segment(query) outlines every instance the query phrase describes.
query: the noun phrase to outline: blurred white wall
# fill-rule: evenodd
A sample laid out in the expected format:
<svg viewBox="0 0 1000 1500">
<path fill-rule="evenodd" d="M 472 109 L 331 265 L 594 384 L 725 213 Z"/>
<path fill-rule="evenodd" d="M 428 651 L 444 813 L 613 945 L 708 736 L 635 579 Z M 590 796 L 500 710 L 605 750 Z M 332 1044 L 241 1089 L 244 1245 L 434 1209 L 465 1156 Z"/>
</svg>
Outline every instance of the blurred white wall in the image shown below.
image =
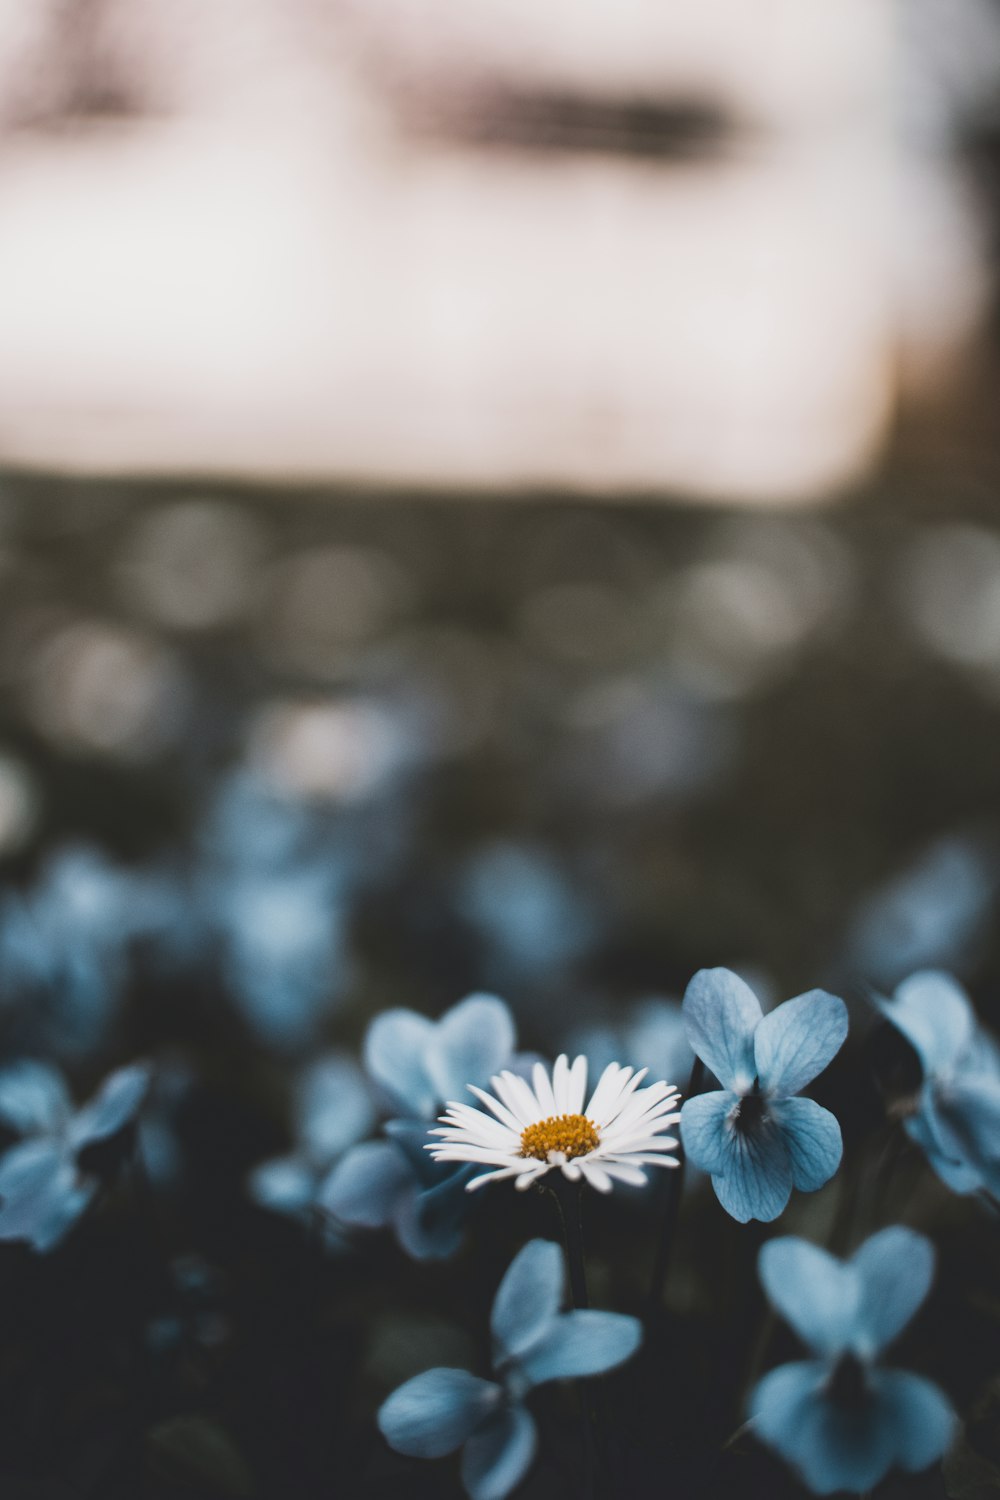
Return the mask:
<svg viewBox="0 0 1000 1500">
<path fill-rule="evenodd" d="M 476 0 L 141 0 L 0 0 L 0 463 L 90 472 L 193 473 L 436 488 L 692 494 L 706 499 L 792 501 L 830 493 L 859 475 L 878 453 L 899 393 L 901 358 L 939 370 L 974 329 L 986 294 L 973 217 L 950 192 L 946 178 L 903 159 L 895 133 L 898 45 L 889 0 L 626 0 Z M 670 130 L 684 115 L 722 123 L 677 151 Z"/>
</svg>

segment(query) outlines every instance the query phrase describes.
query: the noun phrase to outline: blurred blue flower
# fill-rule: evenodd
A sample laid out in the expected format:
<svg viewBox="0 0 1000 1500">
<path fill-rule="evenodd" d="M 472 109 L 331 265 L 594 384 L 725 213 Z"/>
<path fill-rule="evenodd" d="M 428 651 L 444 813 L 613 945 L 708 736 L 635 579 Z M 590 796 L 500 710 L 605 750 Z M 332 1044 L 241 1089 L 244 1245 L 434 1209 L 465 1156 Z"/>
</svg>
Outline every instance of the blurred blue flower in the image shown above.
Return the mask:
<svg viewBox="0 0 1000 1500">
<path fill-rule="evenodd" d="M 861 972 L 874 984 L 890 988 L 913 971 L 934 966 L 955 967 L 973 962 L 990 928 L 997 894 L 997 861 L 969 839 L 954 837 L 939 841 L 923 851 L 918 859 L 866 897 L 855 916 L 846 943 L 851 970 Z"/>
<path fill-rule="evenodd" d="M 567 967 L 599 942 L 604 927 L 599 913 L 572 885 L 557 862 L 538 848 L 500 841 L 483 848 L 467 861 L 461 873 L 458 908 L 485 941 L 488 981 L 518 986 Z"/>
<path fill-rule="evenodd" d="M 216 947 L 223 982 L 258 1036 L 269 1045 L 292 1050 L 308 1045 L 343 991 L 349 974 L 345 888 L 348 878 L 339 850 L 321 836 L 325 826 L 300 800 L 276 796 L 242 773 L 226 781 L 208 813 L 194 885 L 194 903 L 208 943 Z"/>
<path fill-rule="evenodd" d="M 925 970 L 900 983 L 891 999 L 876 998 L 876 1005 L 916 1051 L 924 1077 L 914 1107 L 904 1120 L 906 1132 L 921 1146 L 934 1170 L 951 1189 L 962 1194 L 984 1190 L 1000 1196 L 1000 1051 L 992 1038 L 980 1028 L 965 992 L 950 975 Z"/>
<path fill-rule="evenodd" d="M 956 1426 L 953 1411 L 937 1385 L 912 1372 L 877 1367 L 879 1355 L 904 1329 L 926 1297 L 933 1275 L 934 1251 L 926 1237 L 898 1225 L 871 1236 L 846 1263 L 794 1236 L 772 1240 L 761 1251 L 758 1270 L 769 1300 L 816 1357 L 782 1366 L 765 1375 L 750 1395 L 749 1409 L 754 1432 L 795 1467 L 814 1493 L 868 1492 L 894 1464 L 916 1472 L 943 1456 Z"/>
<path fill-rule="evenodd" d="M 262 1207 L 304 1220 L 309 1218 L 323 1180 L 347 1149 L 368 1135 L 375 1121 L 375 1107 L 370 1086 L 359 1065 L 347 1054 L 336 1052 L 323 1056 L 303 1069 L 296 1081 L 293 1100 L 294 1149 L 289 1154 L 264 1161 L 252 1170 L 248 1184 L 251 1197 Z"/>
<path fill-rule="evenodd" d="M 571 1032 L 564 1049 L 571 1056 L 582 1053 L 586 1055 L 591 1073 L 597 1077 L 610 1062 L 617 1061 L 648 1069 L 650 1078 L 674 1081 L 682 1088 L 692 1069 L 694 1057 L 687 1035 L 682 1006 L 678 1001 L 648 998 L 632 1005 L 621 1016 L 577 1028 Z"/>
<path fill-rule="evenodd" d="M 8 892 L 0 903 L 0 988 L 10 1003 L 23 1006 L 26 1027 L 31 1037 L 63 1055 L 78 1056 L 92 1050 L 105 1039 L 129 974 L 130 946 L 155 928 L 159 919 L 158 887 L 143 876 L 116 867 L 98 849 L 72 845 L 55 853 L 44 865 L 35 884 L 25 892 Z"/>
<path fill-rule="evenodd" d="M 45 1063 L 25 1059 L 0 1070 L 0 1124 L 24 1138 L 0 1156 L 0 1240 L 25 1240 L 37 1251 L 51 1250 L 84 1212 L 98 1191 L 100 1181 L 92 1157 L 93 1149 L 110 1142 L 134 1121 L 150 1087 L 150 1068 L 139 1063 L 110 1074 L 92 1100 L 75 1113 L 61 1073 Z"/>
<path fill-rule="evenodd" d="M 522 1481 L 533 1461 L 538 1441 L 534 1420 L 524 1403 L 532 1388 L 549 1381 L 602 1374 L 629 1359 L 641 1343 L 641 1324 L 630 1316 L 600 1311 L 561 1312 L 565 1278 L 562 1252 L 556 1244 L 538 1239 L 527 1243 L 510 1264 L 495 1297 L 491 1317 L 494 1380 L 481 1379 L 461 1369 L 434 1368 L 415 1377 L 396 1390 L 379 1409 L 378 1426 L 391 1447 L 411 1457 L 436 1458 L 462 1448 L 461 1477 L 471 1500 L 502 1500 Z"/>
<path fill-rule="evenodd" d="M 805 1191 L 817 1190 L 835 1173 L 842 1156 L 842 1139 L 837 1119 L 813 1100 L 795 1097 L 834 1057 L 848 1034 L 847 1010 L 842 1000 L 818 989 L 783 1003 L 765 1017 L 750 987 L 731 971 L 719 968 L 699 971 L 689 985 L 682 1005 L 691 1046 L 724 1088 L 688 1099 L 682 1108 L 681 1131 L 685 1151 L 694 1165 L 709 1173 L 720 1204 L 739 1222 L 773 1220 L 785 1209 L 793 1187 Z"/>
<path fill-rule="evenodd" d="M 416 1259 L 448 1257 L 458 1249 L 472 1201 L 464 1188 L 477 1169 L 464 1165 L 456 1167 L 435 1162 L 423 1147 L 434 1139 L 428 1134 L 445 1100 L 466 1097 L 467 1085 L 485 1086 L 492 1075 L 511 1065 L 515 1041 L 515 1026 L 509 1008 L 496 997 L 473 994 L 434 1021 L 416 1012 L 401 1008 L 384 1012 L 373 1021 L 366 1035 L 364 1057 L 369 1074 L 384 1091 L 395 1114 L 383 1127 L 388 1138 L 368 1141 L 349 1150 L 321 1186 L 316 1203 L 344 1224 L 368 1228 L 392 1227 L 403 1248 Z"/>
</svg>

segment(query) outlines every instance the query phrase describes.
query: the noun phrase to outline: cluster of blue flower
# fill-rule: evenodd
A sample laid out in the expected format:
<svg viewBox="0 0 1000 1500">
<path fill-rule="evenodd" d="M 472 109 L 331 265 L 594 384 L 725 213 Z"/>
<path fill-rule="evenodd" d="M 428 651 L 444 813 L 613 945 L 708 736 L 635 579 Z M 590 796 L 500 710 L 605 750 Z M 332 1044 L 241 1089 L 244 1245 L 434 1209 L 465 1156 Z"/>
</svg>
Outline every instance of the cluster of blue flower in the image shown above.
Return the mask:
<svg viewBox="0 0 1000 1500">
<path fill-rule="evenodd" d="M 415 1260 L 446 1259 L 460 1247 L 482 1183 L 513 1178 L 516 1186 L 586 1184 L 607 1193 L 617 1182 L 639 1187 L 649 1166 L 678 1166 L 681 1142 L 687 1162 L 709 1176 L 721 1207 L 738 1223 L 775 1220 L 794 1191 L 814 1192 L 835 1176 L 843 1155 L 840 1127 L 833 1113 L 801 1093 L 834 1059 L 848 1035 L 848 1010 L 841 999 L 817 989 L 764 1012 L 749 985 L 727 969 L 695 974 L 680 1007 L 648 1001 L 614 1033 L 592 1032 L 589 1063 L 598 1082 L 587 1099 L 588 1052 L 545 1066 L 537 1056 L 517 1051 L 516 1024 L 504 1001 L 473 994 L 435 1021 L 403 1007 L 382 1013 L 368 1027 L 361 1065 L 345 1051 L 311 1059 L 296 1081 L 292 1152 L 263 1162 L 252 1173 L 248 1190 L 261 1207 L 318 1223 L 331 1250 L 348 1251 L 361 1231 L 389 1228 Z M 811 1358 L 775 1368 L 755 1385 L 748 1398 L 750 1431 L 787 1460 L 814 1492 L 866 1491 L 894 1466 L 918 1471 L 945 1453 L 956 1419 L 940 1389 L 920 1374 L 883 1367 L 880 1357 L 915 1315 L 931 1285 L 935 1253 L 923 1234 L 895 1225 L 870 1236 L 846 1262 L 795 1236 L 770 1239 L 759 1254 L 759 1273 L 767 1298 L 807 1347 Z M 408 1381 L 383 1404 L 377 1421 L 388 1443 L 402 1454 L 431 1458 L 462 1449 L 461 1477 L 472 1500 L 503 1500 L 531 1467 L 537 1444 L 535 1420 L 524 1401 L 542 1382 L 600 1374 L 621 1365 L 640 1347 L 644 1329 L 635 1317 L 581 1307 L 563 1311 L 565 1263 L 557 1245 L 534 1238 L 516 1255 L 497 1291 L 492 1313 L 493 1379 L 454 1369 L 433 1369 Z M 52 1065 L 25 1057 L 0 1071 L 0 1124 L 13 1141 L 0 1158 L 0 1237 L 50 1252 L 93 1205 L 123 1163 L 151 1085 L 151 1068 L 140 1063 L 111 1073 L 91 1101 L 75 1112 L 61 1074 Z M 875 1003 L 917 1056 L 920 1075 L 916 1090 L 895 1107 L 907 1133 L 949 1189 L 978 1196 L 994 1212 L 1000 1195 L 1000 1050 L 979 1026 L 963 989 L 945 974 L 923 971 Z M 681 1107 L 675 1087 L 611 1058 L 612 1045 L 668 1074 L 691 1066 L 692 1084 Z M 702 1090 L 706 1073 L 721 1087 Z"/>
<path fill-rule="evenodd" d="M 515 1049 L 514 1023 L 500 1000 L 475 995 L 435 1022 L 404 1009 L 382 1014 L 370 1028 L 364 1050 L 368 1074 L 396 1114 L 384 1123 L 384 1137 L 324 1152 L 308 1111 L 301 1114 L 297 1161 L 313 1160 L 330 1169 L 326 1178 L 311 1178 L 314 1204 L 345 1228 L 392 1226 L 405 1250 L 419 1258 L 451 1255 L 462 1240 L 476 1163 L 496 1166 L 496 1177 L 511 1174 L 501 1129 L 521 1130 L 573 1098 L 558 1096 L 558 1062 L 547 1105 L 544 1068 Z M 759 1272 L 768 1296 L 816 1357 L 772 1371 L 749 1396 L 752 1430 L 793 1464 L 813 1491 L 867 1490 L 894 1464 L 920 1470 L 946 1451 L 955 1421 L 940 1390 L 920 1375 L 880 1368 L 876 1360 L 914 1315 L 929 1289 L 934 1255 L 925 1237 L 899 1226 L 875 1234 L 845 1264 L 802 1239 L 774 1239 L 762 1249 Z M 738 1222 L 775 1220 L 794 1190 L 816 1191 L 836 1173 L 843 1152 L 839 1124 L 829 1111 L 800 1093 L 836 1055 L 848 1034 L 847 1007 L 821 990 L 797 997 L 766 1014 L 739 976 L 721 968 L 696 974 L 685 996 L 682 1019 L 690 1050 L 723 1087 L 687 1098 L 679 1121 L 687 1160 L 709 1175 L 720 1204 Z M 465 1445 L 462 1474 L 472 1500 L 500 1500 L 520 1479 L 534 1454 L 534 1425 L 522 1405 L 526 1391 L 542 1380 L 599 1373 L 621 1362 L 640 1343 L 641 1326 L 635 1319 L 579 1311 L 560 1315 L 562 1264 L 557 1249 L 538 1240 L 521 1251 L 501 1286 L 492 1318 L 498 1381 L 488 1382 L 455 1370 L 434 1370 L 407 1383 L 382 1408 L 379 1425 L 399 1452 L 431 1458 Z M 971 1006 L 959 987 L 944 975 L 924 972 L 908 980 L 881 1008 L 918 1053 L 924 1078 L 905 1115 L 905 1127 L 945 1181 L 959 1192 L 995 1191 L 1000 1163 L 1000 1068 L 994 1043 L 976 1028 Z M 444 1104 L 470 1089 L 493 1113 L 466 1127 L 464 1152 L 445 1160 L 431 1123 Z M 347 1112 L 364 1132 L 372 1116 L 360 1075 L 353 1075 L 345 1097 L 366 1102 Z M 678 1057 L 675 1014 L 664 1004 L 658 1042 Z M 600 1114 L 580 1095 L 566 1116 Z M 550 1152 L 569 1175 L 574 1156 Z M 464 1126 L 453 1108 L 448 1117 L 453 1137 Z M 601 1149 L 591 1140 L 580 1168 Z M 482 1092 L 491 1078 L 496 1098 Z"/>
</svg>

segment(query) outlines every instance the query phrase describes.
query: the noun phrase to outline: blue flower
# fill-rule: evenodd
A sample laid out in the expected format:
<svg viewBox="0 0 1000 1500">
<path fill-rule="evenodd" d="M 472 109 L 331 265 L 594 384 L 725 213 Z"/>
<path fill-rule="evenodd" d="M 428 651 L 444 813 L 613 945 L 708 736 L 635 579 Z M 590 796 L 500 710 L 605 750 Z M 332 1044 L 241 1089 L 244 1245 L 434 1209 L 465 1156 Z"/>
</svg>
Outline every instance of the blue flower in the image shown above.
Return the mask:
<svg viewBox="0 0 1000 1500">
<path fill-rule="evenodd" d="M 931 844 L 918 858 L 865 898 L 853 920 L 847 939 L 848 961 L 852 968 L 868 976 L 876 984 L 888 988 L 919 968 L 965 964 L 983 949 L 996 903 L 997 876 L 993 856 L 971 839 L 950 837 Z"/>
<path fill-rule="evenodd" d="M 565 1277 L 562 1253 L 556 1244 L 537 1239 L 524 1246 L 508 1268 L 494 1300 L 491 1317 L 494 1380 L 481 1379 L 461 1369 L 434 1368 L 415 1377 L 396 1390 L 379 1409 L 378 1426 L 391 1447 L 411 1457 L 436 1458 L 462 1448 L 461 1472 L 463 1484 L 472 1500 L 502 1500 L 522 1481 L 533 1461 L 537 1445 L 536 1423 L 523 1402 L 532 1388 L 549 1381 L 602 1374 L 626 1361 L 641 1344 L 641 1324 L 630 1316 L 600 1311 L 561 1312 Z"/>
<path fill-rule="evenodd" d="M 782 1004 L 765 1017 L 752 991 L 736 974 L 722 968 L 698 971 L 687 988 L 683 1005 L 689 1043 L 724 1088 L 688 1099 L 682 1109 L 681 1132 L 685 1151 L 695 1166 L 710 1174 L 719 1203 L 739 1222 L 774 1220 L 787 1205 L 793 1186 L 803 1191 L 815 1191 L 830 1179 L 840 1163 L 843 1148 L 839 1124 L 832 1114 L 812 1100 L 794 1097 L 832 1060 L 848 1034 L 847 1011 L 841 999 L 816 989 Z"/>
<path fill-rule="evenodd" d="M 97 1047 L 105 1037 L 129 977 L 132 944 L 146 936 L 157 919 L 157 891 L 147 878 L 114 866 L 99 850 L 86 846 L 66 846 L 47 860 L 35 885 L 26 892 L 7 892 L 0 903 L 0 990 L 22 1006 L 29 1035 L 61 1055 L 82 1055 Z"/>
<path fill-rule="evenodd" d="M 918 1374 L 876 1365 L 880 1354 L 902 1331 L 926 1297 L 933 1276 L 934 1252 L 927 1238 L 898 1225 L 871 1236 L 846 1263 L 803 1240 L 789 1236 L 770 1241 L 760 1252 L 759 1271 L 768 1298 L 816 1357 L 782 1366 L 765 1375 L 751 1394 L 749 1408 L 754 1432 L 794 1466 L 814 1493 L 869 1491 L 894 1464 L 915 1472 L 940 1458 L 950 1444 L 955 1424 L 954 1412 L 938 1387 Z"/>
<path fill-rule="evenodd" d="M 294 1088 L 293 1109 L 294 1148 L 291 1153 L 261 1162 L 251 1173 L 248 1186 L 251 1196 L 262 1207 L 304 1220 L 315 1206 L 322 1182 L 347 1149 L 365 1137 L 375 1122 L 375 1108 L 369 1083 L 357 1063 L 346 1054 L 334 1052 L 321 1057 L 301 1071 Z"/>
<path fill-rule="evenodd" d="M 365 1042 L 365 1061 L 369 1074 L 384 1090 L 396 1115 L 385 1123 L 386 1138 L 368 1141 L 349 1150 L 320 1188 L 316 1203 L 344 1224 L 368 1228 L 392 1227 L 404 1249 L 415 1258 L 445 1258 L 456 1252 L 472 1202 L 464 1190 L 476 1168 L 463 1165 L 456 1168 L 435 1162 L 424 1148 L 433 1139 L 428 1132 L 446 1099 L 465 1097 L 468 1084 L 485 1086 L 492 1075 L 511 1064 L 515 1040 L 514 1023 L 507 1005 L 493 996 L 473 995 L 449 1010 L 436 1022 L 405 1008 L 384 1012 L 370 1025 Z"/>
<path fill-rule="evenodd" d="M 206 816 L 191 897 L 203 948 L 215 949 L 224 985 L 258 1037 L 268 1045 L 291 1052 L 309 1045 L 343 994 L 351 969 L 348 939 L 348 888 L 352 877 L 341 851 L 329 841 L 327 825 L 300 799 L 276 794 L 245 773 L 239 773 L 224 782 Z"/>
<path fill-rule="evenodd" d="M 134 1121 L 148 1091 L 151 1073 L 145 1065 L 135 1064 L 110 1074 L 89 1104 L 74 1112 L 62 1075 L 46 1064 L 25 1059 L 0 1071 L 0 1123 L 24 1138 L 0 1156 L 0 1240 L 27 1241 L 37 1252 L 53 1249 L 88 1207 L 100 1186 L 93 1159 L 94 1149 L 112 1140 Z"/>
<path fill-rule="evenodd" d="M 600 916 L 574 887 L 557 862 L 541 850 L 532 846 L 501 842 L 484 847 L 466 862 L 460 873 L 459 910 L 477 930 L 485 945 L 488 982 L 522 986 L 527 982 L 541 980 L 566 970 L 598 941 L 602 933 Z"/>
<path fill-rule="evenodd" d="M 1000 1196 L 1000 1052 L 993 1040 L 978 1025 L 969 1000 L 957 982 L 943 972 L 925 971 L 915 974 L 898 986 L 892 998 L 875 1000 L 884 1016 L 895 1025 L 917 1053 L 924 1077 L 913 1110 L 904 1121 L 907 1133 L 924 1151 L 932 1167 L 949 1187 L 961 1194 L 984 1190 Z"/>
</svg>

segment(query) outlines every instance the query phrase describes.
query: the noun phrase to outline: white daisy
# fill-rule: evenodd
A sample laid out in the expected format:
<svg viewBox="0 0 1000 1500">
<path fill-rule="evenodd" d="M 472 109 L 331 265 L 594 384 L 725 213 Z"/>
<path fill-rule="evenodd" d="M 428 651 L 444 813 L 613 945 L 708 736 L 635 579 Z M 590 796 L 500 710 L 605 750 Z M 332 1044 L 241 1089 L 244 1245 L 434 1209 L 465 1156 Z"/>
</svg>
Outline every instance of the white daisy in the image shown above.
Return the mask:
<svg viewBox="0 0 1000 1500">
<path fill-rule="evenodd" d="M 678 1167 L 676 1137 L 660 1134 L 680 1119 L 678 1090 L 663 1081 L 639 1088 L 647 1072 L 611 1063 L 605 1069 L 584 1110 L 588 1060 L 581 1055 L 570 1065 L 566 1054 L 558 1057 L 550 1075 L 541 1062 L 534 1065 L 531 1084 L 507 1070 L 490 1079 L 496 1097 L 470 1084 L 469 1088 L 490 1113 L 465 1104 L 450 1102 L 439 1129 L 431 1132 L 442 1139 L 427 1146 L 436 1160 L 479 1163 L 493 1167 L 468 1183 L 469 1191 L 492 1179 L 514 1177 L 516 1187 L 522 1190 L 557 1166 L 571 1181 L 583 1178 L 601 1192 L 611 1191 L 613 1179 L 637 1186 L 646 1182 L 644 1166 Z"/>
</svg>

